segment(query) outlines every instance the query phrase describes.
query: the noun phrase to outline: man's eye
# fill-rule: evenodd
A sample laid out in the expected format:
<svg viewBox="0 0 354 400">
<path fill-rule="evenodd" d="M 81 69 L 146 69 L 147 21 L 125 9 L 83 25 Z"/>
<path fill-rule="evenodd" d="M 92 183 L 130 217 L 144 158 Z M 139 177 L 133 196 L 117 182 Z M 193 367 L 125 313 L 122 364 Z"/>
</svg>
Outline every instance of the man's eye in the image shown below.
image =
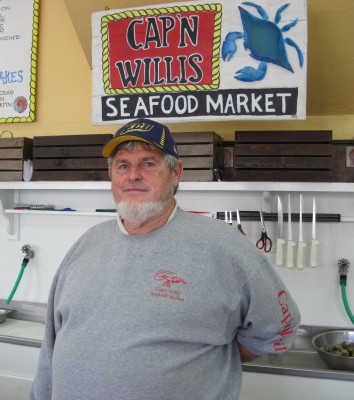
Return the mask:
<svg viewBox="0 0 354 400">
<path fill-rule="evenodd" d="M 153 171 L 156 170 L 158 164 L 156 162 L 152 161 L 146 161 L 144 164 L 144 168 L 149 171 Z"/>
<path fill-rule="evenodd" d="M 117 167 L 118 170 L 123 170 L 127 169 L 127 164 L 118 164 Z"/>
</svg>

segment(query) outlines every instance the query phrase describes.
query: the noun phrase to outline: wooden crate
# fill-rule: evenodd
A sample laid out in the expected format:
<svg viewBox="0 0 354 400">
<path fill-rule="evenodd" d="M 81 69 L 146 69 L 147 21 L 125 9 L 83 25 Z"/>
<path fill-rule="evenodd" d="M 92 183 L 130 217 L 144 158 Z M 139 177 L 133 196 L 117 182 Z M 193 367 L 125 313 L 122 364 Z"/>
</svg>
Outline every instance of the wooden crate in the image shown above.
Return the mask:
<svg viewBox="0 0 354 400">
<path fill-rule="evenodd" d="M 335 140 L 332 142 L 333 148 L 332 182 L 354 182 L 354 140 Z"/>
<path fill-rule="evenodd" d="M 107 160 L 102 156 L 101 152 L 103 145 L 113 136 L 109 134 L 92 134 L 88 135 L 39 136 L 33 138 L 33 175 L 32 180 L 37 181 L 102 181 L 109 180 Z"/>
<path fill-rule="evenodd" d="M 172 135 L 177 145 L 180 158 L 183 162 L 184 170 L 182 174 L 181 181 L 211 181 L 216 180 L 215 169 L 220 170 L 222 169 L 222 153 L 223 149 L 220 145 L 223 140 L 220 136 L 213 132 L 172 132 Z"/>
<path fill-rule="evenodd" d="M 23 181 L 23 168 L 24 160 L 32 160 L 32 139 L 28 138 L 0 138 L 0 181 Z"/>
<path fill-rule="evenodd" d="M 303 182 L 307 181 L 330 182 L 332 178 L 332 131 L 237 131 L 235 134 L 234 157 L 234 167 L 225 171 L 225 179 L 236 181 L 296 181 Z"/>
</svg>

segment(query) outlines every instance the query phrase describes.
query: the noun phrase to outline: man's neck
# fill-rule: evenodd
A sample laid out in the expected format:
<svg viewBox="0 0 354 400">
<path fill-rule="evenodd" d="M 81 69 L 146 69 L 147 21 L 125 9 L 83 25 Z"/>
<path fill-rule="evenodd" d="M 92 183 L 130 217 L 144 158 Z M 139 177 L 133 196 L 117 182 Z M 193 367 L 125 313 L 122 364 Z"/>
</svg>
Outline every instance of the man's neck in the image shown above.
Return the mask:
<svg viewBox="0 0 354 400">
<path fill-rule="evenodd" d="M 123 224 L 127 232 L 131 235 L 137 235 L 146 234 L 156 230 L 165 225 L 169 218 L 175 207 L 176 203 L 174 197 L 166 206 L 163 211 L 159 214 L 145 221 L 143 224 L 137 225 L 127 220 L 123 220 Z"/>
</svg>

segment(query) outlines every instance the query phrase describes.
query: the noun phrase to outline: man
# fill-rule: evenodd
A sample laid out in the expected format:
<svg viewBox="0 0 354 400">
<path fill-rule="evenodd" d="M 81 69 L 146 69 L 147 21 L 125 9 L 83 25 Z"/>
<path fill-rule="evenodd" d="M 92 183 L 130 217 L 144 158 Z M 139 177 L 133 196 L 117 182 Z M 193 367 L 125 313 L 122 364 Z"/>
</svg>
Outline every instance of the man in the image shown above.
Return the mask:
<svg viewBox="0 0 354 400">
<path fill-rule="evenodd" d="M 241 386 L 241 360 L 251 360 L 258 355 L 286 351 L 292 344 L 299 321 L 298 309 L 284 285 L 263 254 L 234 228 L 220 221 L 182 211 L 177 205 L 174 197 L 183 169 L 174 141 L 167 127 L 151 120 L 140 119 L 124 125 L 104 147 L 102 154 L 108 159 L 112 190 L 117 205 L 118 219 L 96 225 L 83 235 L 66 255 L 54 279 L 49 297 L 45 339 L 42 346 L 37 374 L 31 392 L 32 400 L 163 400 L 236 400 Z"/>
</svg>

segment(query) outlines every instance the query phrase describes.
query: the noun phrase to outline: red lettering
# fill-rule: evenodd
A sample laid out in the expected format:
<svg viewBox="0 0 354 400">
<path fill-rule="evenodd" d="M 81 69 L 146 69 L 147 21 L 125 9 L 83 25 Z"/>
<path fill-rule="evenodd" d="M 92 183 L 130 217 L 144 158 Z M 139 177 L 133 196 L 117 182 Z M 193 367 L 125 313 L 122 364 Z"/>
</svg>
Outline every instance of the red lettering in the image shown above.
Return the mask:
<svg viewBox="0 0 354 400">
<path fill-rule="evenodd" d="M 107 23 L 108 30 L 109 52 L 110 86 L 113 89 L 146 88 L 151 87 L 195 84 L 208 85 L 213 82 L 213 57 L 215 11 L 210 10 L 206 11 L 191 11 L 143 16 L 113 20 Z"/>
<path fill-rule="evenodd" d="M 283 318 L 280 321 L 281 324 L 283 328 L 281 332 L 280 333 L 281 337 L 285 337 L 292 334 L 293 333 L 293 329 L 291 328 L 291 324 L 293 320 L 293 318 L 291 312 L 289 311 L 289 307 L 287 303 L 288 299 L 288 298 L 287 294 L 285 290 L 281 290 L 278 294 L 278 300 L 280 307 L 281 305 L 281 310 Z M 275 351 L 283 351 L 287 350 L 287 346 L 284 343 L 282 339 L 281 338 L 278 342 L 274 342 L 274 347 Z"/>
</svg>

